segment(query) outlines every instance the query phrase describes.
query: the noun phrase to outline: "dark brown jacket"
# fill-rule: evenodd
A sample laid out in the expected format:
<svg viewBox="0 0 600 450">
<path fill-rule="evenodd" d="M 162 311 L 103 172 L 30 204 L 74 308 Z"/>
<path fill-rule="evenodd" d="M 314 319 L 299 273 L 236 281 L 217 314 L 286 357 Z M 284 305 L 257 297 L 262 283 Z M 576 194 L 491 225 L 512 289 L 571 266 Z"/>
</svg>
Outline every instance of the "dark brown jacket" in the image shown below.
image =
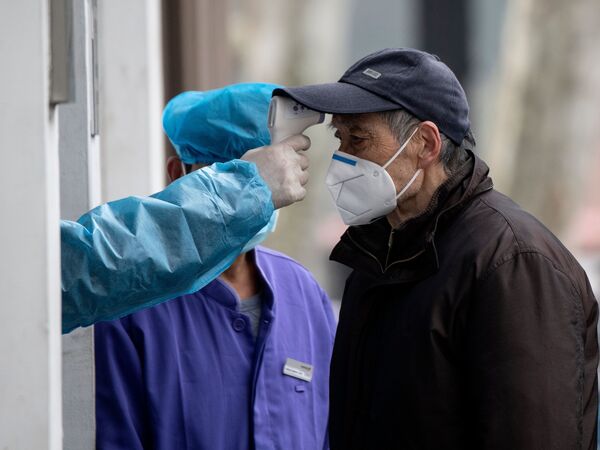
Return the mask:
<svg viewBox="0 0 600 450">
<path fill-rule="evenodd" d="M 471 154 L 466 162 L 438 191 L 428 211 L 393 233 L 385 218 L 369 225 L 349 228 L 332 253 L 332 258 L 354 269 L 346 284 L 331 369 L 330 441 L 332 450 L 367 449 L 379 450 L 402 449 L 552 450 L 596 449 L 598 343 L 596 329 L 598 309 L 586 275 L 574 258 L 550 231 L 508 198 L 493 189 L 486 164 Z"/>
</svg>

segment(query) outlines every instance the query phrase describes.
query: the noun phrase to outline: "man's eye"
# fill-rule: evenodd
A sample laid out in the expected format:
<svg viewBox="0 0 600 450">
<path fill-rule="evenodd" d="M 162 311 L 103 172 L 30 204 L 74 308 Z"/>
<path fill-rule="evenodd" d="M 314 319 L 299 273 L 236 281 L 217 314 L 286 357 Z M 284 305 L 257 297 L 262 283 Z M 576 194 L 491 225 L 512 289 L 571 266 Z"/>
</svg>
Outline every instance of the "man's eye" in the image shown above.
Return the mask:
<svg viewBox="0 0 600 450">
<path fill-rule="evenodd" d="M 352 135 L 351 136 L 351 140 L 353 144 L 360 144 L 367 140 L 366 139 L 366 138 L 358 136 Z"/>
</svg>

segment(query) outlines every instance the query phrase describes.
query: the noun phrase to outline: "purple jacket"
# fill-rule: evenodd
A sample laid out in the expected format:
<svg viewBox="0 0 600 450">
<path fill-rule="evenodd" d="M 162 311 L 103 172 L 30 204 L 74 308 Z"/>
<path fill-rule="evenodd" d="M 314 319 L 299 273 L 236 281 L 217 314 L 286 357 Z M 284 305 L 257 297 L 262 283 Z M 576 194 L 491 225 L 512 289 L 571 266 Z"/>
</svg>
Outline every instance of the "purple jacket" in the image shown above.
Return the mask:
<svg viewBox="0 0 600 450">
<path fill-rule="evenodd" d="M 97 449 L 204 449 L 209 450 L 254 448 L 258 449 L 311 450 L 327 448 L 328 394 L 329 365 L 335 330 L 335 323 L 328 298 L 307 270 L 286 256 L 258 246 L 255 250 L 256 262 L 264 282 L 264 304 L 257 340 L 253 339 L 248 318 L 236 310 L 237 294 L 218 278 L 196 293 L 183 296 L 116 321 L 97 324 L 95 328 L 97 402 Z M 312 381 L 308 382 L 283 374 L 283 367 L 288 357 L 314 366 Z"/>
</svg>

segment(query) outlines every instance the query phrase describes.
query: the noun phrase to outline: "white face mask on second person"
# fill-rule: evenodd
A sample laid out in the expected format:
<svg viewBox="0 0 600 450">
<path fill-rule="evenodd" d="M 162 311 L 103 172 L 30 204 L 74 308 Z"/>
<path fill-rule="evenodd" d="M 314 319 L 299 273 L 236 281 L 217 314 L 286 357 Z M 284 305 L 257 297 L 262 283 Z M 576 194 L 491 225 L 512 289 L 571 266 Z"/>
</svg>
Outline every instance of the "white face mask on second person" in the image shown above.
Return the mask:
<svg viewBox="0 0 600 450">
<path fill-rule="evenodd" d="M 345 224 L 350 225 L 362 225 L 367 224 L 378 218 L 388 214 L 396 208 L 398 198 L 403 195 L 416 179 L 422 169 L 417 170 L 411 179 L 398 194 L 395 185 L 386 168 L 400 155 L 416 132 L 418 127 L 391 158 L 382 166 L 375 163 L 337 150 L 333 155 L 326 179 L 327 187 Z"/>
<path fill-rule="evenodd" d="M 279 214 L 279 210 L 275 210 L 272 215 L 270 221 L 260 230 L 250 240 L 242 249 L 241 253 L 245 253 L 248 252 L 261 243 L 275 231 L 276 229 Z"/>
</svg>

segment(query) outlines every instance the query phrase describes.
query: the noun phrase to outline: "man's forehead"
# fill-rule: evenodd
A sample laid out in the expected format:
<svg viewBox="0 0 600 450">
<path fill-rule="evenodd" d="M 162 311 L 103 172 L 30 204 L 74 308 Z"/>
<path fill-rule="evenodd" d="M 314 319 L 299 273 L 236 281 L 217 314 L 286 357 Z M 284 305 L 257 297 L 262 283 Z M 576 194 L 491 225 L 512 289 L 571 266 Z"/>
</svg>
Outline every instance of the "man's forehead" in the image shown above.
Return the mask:
<svg viewBox="0 0 600 450">
<path fill-rule="evenodd" d="M 333 114 L 331 122 L 331 126 L 335 128 L 359 128 L 370 129 L 380 120 L 377 114 L 373 113 L 366 113 L 362 114 Z"/>
</svg>

